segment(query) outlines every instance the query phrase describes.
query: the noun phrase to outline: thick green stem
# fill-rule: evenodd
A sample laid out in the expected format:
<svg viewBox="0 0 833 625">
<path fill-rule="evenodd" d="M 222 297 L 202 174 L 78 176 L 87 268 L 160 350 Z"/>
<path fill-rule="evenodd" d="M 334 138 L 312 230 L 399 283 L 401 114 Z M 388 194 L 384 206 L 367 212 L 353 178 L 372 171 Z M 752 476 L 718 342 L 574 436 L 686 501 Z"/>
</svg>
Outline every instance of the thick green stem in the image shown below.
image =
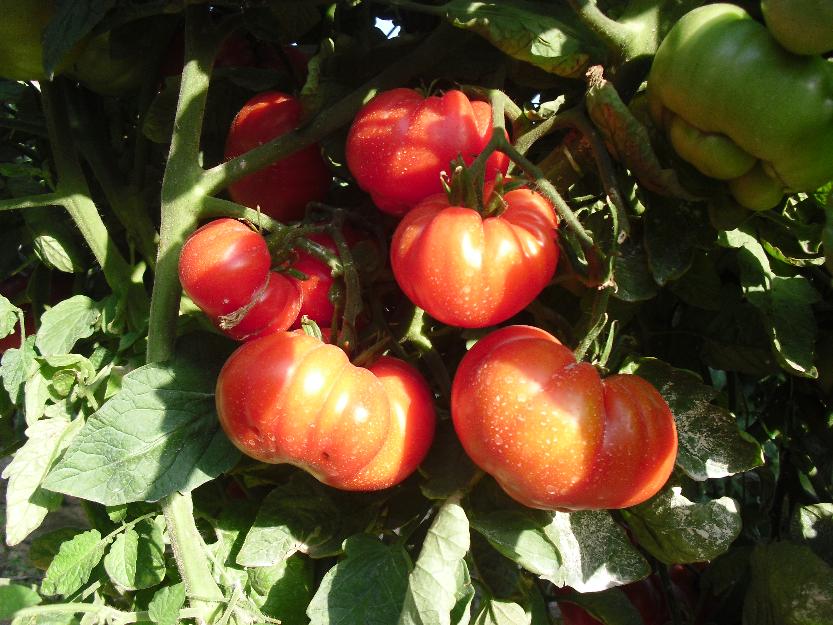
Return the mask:
<svg viewBox="0 0 833 625">
<path fill-rule="evenodd" d="M 90 197 L 89 189 L 77 158 L 72 147 L 74 144 L 63 99 L 60 92 L 60 83 L 53 84 L 46 82 L 42 84 L 42 100 L 53 152 L 54 161 L 58 176 L 57 195 L 63 197 L 62 204 L 71 216 L 97 261 L 102 268 L 107 283 L 114 292 L 125 293 L 132 281 L 130 267 L 115 244 Z"/>
<path fill-rule="evenodd" d="M 213 56 L 216 48 L 200 43 L 209 39 L 207 6 L 190 5 L 186 11 L 186 62 L 183 71 L 171 147 L 162 186 L 162 209 L 158 258 L 151 306 L 147 352 L 147 362 L 158 362 L 168 360 L 174 352 L 181 288 L 178 276 L 178 260 L 185 238 L 195 228 L 205 194 L 198 182 L 202 170 L 199 165 L 200 140 Z M 162 506 L 168 525 L 172 549 L 192 607 L 199 610 L 201 621 L 213 622 L 219 614 L 223 595 L 212 575 L 204 544 L 195 525 L 191 494 L 174 493 L 163 500 Z"/>
<path fill-rule="evenodd" d="M 438 60 L 464 44 L 467 38 L 451 26 L 443 23 L 414 50 L 401 60 L 392 64 L 378 75 L 329 108 L 318 114 L 308 125 L 270 141 L 244 154 L 205 171 L 200 182 L 207 195 L 215 194 L 237 180 L 320 140 L 349 123 L 364 103 L 378 91 L 402 84 L 410 78 L 436 65 Z"/>
<path fill-rule="evenodd" d="M 115 165 L 116 157 L 111 150 L 109 142 L 101 131 L 101 125 L 92 121 L 88 110 L 81 98 L 76 97 L 72 99 L 73 106 L 70 111 L 76 129 L 75 138 L 81 152 L 91 168 L 116 216 L 125 228 L 128 236 L 134 243 L 142 256 L 153 269 L 155 265 L 156 253 L 156 233 L 139 189 L 131 190 L 123 181 Z"/>
<path fill-rule="evenodd" d="M 633 34 L 627 26 L 608 17 L 598 8 L 593 0 L 569 0 L 570 5 L 587 28 L 593 32 L 604 44 L 608 49 L 621 59 L 626 58 L 627 52 L 632 44 Z"/>
<path fill-rule="evenodd" d="M 65 195 L 59 192 L 42 194 L 0 200 L 0 211 L 23 209 L 34 207 L 63 206 L 67 199 Z"/>
</svg>

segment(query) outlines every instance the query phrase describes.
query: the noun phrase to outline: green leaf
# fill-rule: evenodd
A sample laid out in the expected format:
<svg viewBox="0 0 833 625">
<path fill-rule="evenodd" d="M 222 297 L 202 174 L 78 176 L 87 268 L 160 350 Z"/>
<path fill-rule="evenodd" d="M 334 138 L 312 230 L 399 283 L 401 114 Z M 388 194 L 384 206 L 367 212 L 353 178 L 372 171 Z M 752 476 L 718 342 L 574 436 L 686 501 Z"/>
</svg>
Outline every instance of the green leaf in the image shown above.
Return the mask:
<svg viewBox="0 0 833 625">
<path fill-rule="evenodd" d="M 474 621 L 474 625 L 531 625 L 531 616 L 525 611 L 523 607 L 516 603 L 511 601 L 492 599 L 488 599 L 484 603 L 480 613 Z"/>
<path fill-rule="evenodd" d="M 38 593 L 28 587 L 15 584 L 0 586 L 0 620 L 6 620 L 12 618 L 12 615 L 18 610 L 39 604 L 42 600 Z"/>
<path fill-rule="evenodd" d="M 445 500 L 454 493 L 464 488 L 472 482 L 478 470 L 464 450 L 450 420 L 438 423 L 434 439 L 428 454 L 420 469 L 427 477 L 420 487 L 423 494 L 427 499 Z"/>
<path fill-rule="evenodd" d="M 257 607 L 267 616 L 280 620 L 283 625 L 303 625 L 307 623 L 306 610 L 312 598 L 314 589 L 313 568 L 311 560 L 301 555 L 295 555 L 273 566 L 248 569 L 248 579 L 250 587 L 250 595 Z"/>
<path fill-rule="evenodd" d="M 37 370 L 36 353 L 34 349 L 35 337 L 29 336 L 21 349 L 13 348 L 9 349 L 3 354 L 0 369 L 0 378 L 2 378 L 4 388 L 8 393 L 11 400 L 15 405 L 22 405 L 24 398 L 24 385 L 27 379 Z"/>
<path fill-rule="evenodd" d="M 148 612 L 150 620 L 159 625 L 175 625 L 179 620 L 179 613 L 184 605 L 186 597 L 186 591 L 184 583 L 179 583 L 171 586 L 164 587 L 155 592 L 153 597 L 148 606 Z"/>
<path fill-rule="evenodd" d="M 307 610 L 312 625 L 389 625 L 394 622 L 400 610 L 406 587 L 409 564 L 408 556 L 401 546 L 387 546 L 369 535 L 359 534 L 348 539 L 344 544 L 345 558 L 328 571 L 324 577 Z"/>
<path fill-rule="evenodd" d="M 812 307 L 821 297 L 805 277 L 800 275 L 784 277 L 773 273 L 766 253 L 755 237 L 742 230 L 722 233 L 721 240 L 725 246 L 738 249 L 738 260 L 741 271 L 741 282 L 745 296 L 756 307 L 765 323 L 774 353 L 781 367 L 792 374 L 815 378 L 818 374 L 813 364 L 813 353 L 817 329 Z"/>
<path fill-rule="evenodd" d="M 645 214 L 645 228 L 644 241 L 650 267 L 656 282 L 660 285 L 664 285 L 671 281 L 678 279 L 689 271 L 695 259 L 696 246 L 713 233 L 708 223 L 703 204 L 675 201 L 657 201 L 651 201 L 649 210 Z"/>
<path fill-rule="evenodd" d="M 481 516 L 474 517 L 471 522 L 471 527 L 484 536 L 496 550 L 525 569 L 545 579 L 557 578 L 560 570 L 561 558 L 557 548 L 544 529 L 553 521 L 553 514 L 518 506 L 515 510 L 497 510 Z"/>
<path fill-rule="evenodd" d="M 79 435 L 47 478 L 48 489 L 109 505 L 114 505 L 138 500 L 156 501 L 175 491 L 189 491 L 231 468 L 240 456 L 222 431 L 217 418 L 213 395 L 217 371 L 216 363 L 180 356 L 169 363 L 145 365 L 124 376 L 122 389 L 89 418 Z"/>
<path fill-rule="evenodd" d="M 552 523 L 545 528 L 546 535 L 553 541 L 561 556 L 561 566 L 556 576 L 549 579 L 559 586 L 567 585 L 582 593 L 594 592 L 629 583 L 647 576 L 650 572 L 650 565 L 629 540 L 623 528 L 616 523 L 607 511 L 586 510 L 571 513 L 555 512 Z"/>
<path fill-rule="evenodd" d="M 791 520 L 790 529 L 790 537 L 794 541 L 805 545 L 831 566 L 833 566 L 833 503 L 821 503 L 812 505 L 803 506 L 796 509 Z"/>
<path fill-rule="evenodd" d="M 78 42 L 80 42 L 116 3 L 116 0 L 57 0 L 55 13 L 44 31 L 44 47 L 43 51 L 45 72 L 50 76 L 56 71 L 64 58 Z"/>
<path fill-rule="evenodd" d="M 670 284 L 670 290 L 688 305 L 710 311 L 719 311 L 721 307 L 721 280 L 713 256 L 706 252 L 699 251 L 694 254 L 691 267 L 677 280 Z M 649 247 L 654 244 L 646 242 Z"/>
<path fill-rule="evenodd" d="M 457 495 L 445 501 L 441 506 L 425 538 L 415 566 L 408 579 L 404 605 L 397 621 L 398 625 L 447 625 L 451 623 L 451 614 L 461 599 L 467 597 L 463 586 L 464 580 L 459 567 L 470 547 L 469 523 Z"/>
<path fill-rule="evenodd" d="M 621 372 L 639 375 L 654 385 L 666 401 L 675 417 L 678 432 L 679 448 L 676 464 L 691 478 L 700 481 L 712 478 L 720 478 L 746 471 L 763 464 L 763 452 L 759 444 L 750 437 L 739 430 L 734 416 L 724 408 L 711 403 L 718 393 L 714 388 L 704 385 L 697 375 L 688 371 L 674 368 L 660 360 L 651 358 L 643 358 L 629 364 Z"/>
<path fill-rule="evenodd" d="M 753 552 L 750 562 L 752 581 L 744 602 L 743 625 L 819 625 L 830 622 L 830 617 L 833 612 L 833 569 L 806 547 L 786 542 L 780 542 L 767 545 L 758 544 Z"/>
<path fill-rule="evenodd" d="M 454 26 L 475 32 L 512 58 L 532 64 L 546 71 L 563 77 L 576 78 L 582 75 L 589 61 L 590 46 L 585 43 L 585 34 L 568 8 L 551 4 L 546 6 L 520 0 L 502 0 L 498 2 L 476 2 L 468 0 L 454 0 L 442 6 L 447 18 Z"/>
<path fill-rule="evenodd" d="M 667 563 L 690 563 L 711 560 L 726 551 L 741 531 L 741 519 L 737 504 L 733 499 L 726 497 L 701 503 L 692 502 L 682 495 L 681 488 L 676 485 L 666 488 L 645 503 L 622 511 L 623 515 L 639 544 L 660 561 Z"/>
<path fill-rule="evenodd" d="M 33 250 L 44 265 L 66 273 L 78 273 L 83 270 L 85 257 L 79 244 L 77 230 L 65 216 L 56 216 L 54 207 L 34 207 L 24 211 L 23 216 L 31 233 Z"/>
<path fill-rule="evenodd" d="M 12 304 L 6 297 L 0 295 L 0 338 L 6 337 L 13 332 L 18 323 L 18 313 L 20 309 Z"/>
<path fill-rule="evenodd" d="M 43 356 L 68 354 L 78 340 L 91 336 L 101 313 L 100 309 L 96 303 L 88 297 L 83 295 L 77 295 L 62 301 L 42 315 L 36 339 L 36 346 Z"/>
<path fill-rule="evenodd" d="M 163 537 L 164 517 L 160 517 L 155 521 L 147 520 L 140 523 L 133 528 L 129 528 L 117 536 L 104 559 L 105 570 L 110 578 L 117 586 L 126 590 L 135 590 L 149 588 L 162 582 L 166 573 L 164 552 L 165 548 Z"/>
<path fill-rule="evenodd" d="M 106 544 L 98 530 L 93 529 L 80 534 L 62 544 L 58 553 L 47 570 L 41 589 L 44 594 L 49 595 L 59 594 L 65 596 L 71 595 L 87 583 L 93 570 L 104 556 Z"/>
<path fill-rule="evenodd" d="M 616 283 L 615 297 L 626 302 L 634 302 L 650 300 L 657 296 L 658 290 L 649 267 L 647 257 L 643 246 L 636 243 L 632 239 L 628 239 L 620 247 L 619 254 L 614 261 L 614 275 Z"/>
<path fill-rule="evenodd" d="M 602 592 L 582 593 L 572 593 L 566 596 L 563 601 L 576 604 L 604 625 L 645 625 L 640 614 L 625 594 L 616 587 Z"/>
<path fill-rule="evenodd" d="M 471 580 L 470 574 L 465 560 L 460 560 L 458 567 L 455 598 L 455 604 L 451 611 L 450 618 L 450 625 L 469 625 L 471 617 L 471 608 L 476 592 Z"/>
<path fill-rule="evenodd" d="M 318 7 L 304 0 L 284 0 L 276 6 L 273 4 L 267 8 L 248 10 L 244 13 L 245 21 L 251 32 L 263 39 L 285 44 L 296 42 L 316 26 L 321 20 L 321 14 Z"/>
<path fill-rule="evenodd" d="M 326 492 L 310 484 L 311 480 L 303 480 L 275 488 L 265 497 L 252 527 L 247 534 L 236 560 L 239 565 L 247 567 L 271 566 L 280 563 L 298 551 L 307 553 L 312 547 L 326 542 L 335 534 L 340 513 Z M 298 487 L 306 485 L 303 489 Z"/>
<path fill-rule="evenodd" d="M 62 499 L 60 495 L 42 488 L 43 481 L 48 471 L 55 460 L 77 434 L 82 424 L 80 419 L 70 422 L 60 419 L 46 419 L 30 425 L 26 430 L 27 442 L 16 452 L 13 460 L 2 473 L 2 477 L 8 479 L 6 491 L 6 540 L 8 545 L 13 546 L 19 544 L 33 531 L 39 527 L 49 511 L 56 509 L 60 504 Z"/>
<path fill-rule="evenodd" d="M 70 527 L 63 527 L 44 534 L 40 535 L 32 541 L 29 547 L 29 559 L 34 566 L 43 571 L 47 570 L 60 548 L 60 545 L 86 530 L 85 529 Z"/>
</svg>

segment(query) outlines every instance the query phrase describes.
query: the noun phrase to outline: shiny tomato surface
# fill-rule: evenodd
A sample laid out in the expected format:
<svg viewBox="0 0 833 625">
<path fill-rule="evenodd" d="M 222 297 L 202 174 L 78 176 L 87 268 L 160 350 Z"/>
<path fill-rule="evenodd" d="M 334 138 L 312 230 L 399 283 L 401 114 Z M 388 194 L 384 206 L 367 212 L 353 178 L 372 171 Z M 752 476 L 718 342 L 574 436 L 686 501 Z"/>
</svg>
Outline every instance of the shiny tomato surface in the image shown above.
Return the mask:
<svg viewBox="0 0 833 625">
<path fill-rule="evenodd" d="M 468 165 L 484 148 L 492 134 L 492 112 L 489 103 L 469 100 L 460 90 L 449 90 L 441 96 L 425 97 L 414 89 L 400 88 L 380 93 L 361 109 L 354 119 L 347 138 L 346 153 L 348 167 L 361 188 L 368 192 L 379 210 L 400 216 L 426 197 L 443 191 L 440 172 L 452 173 L 451 162 L 461 156 Z M 498 171 L 505 173 L 509 163 L 508 156 L 495 152 L 487 161 L 486 180 L 492 179 Z"/>
<path fill-rule="evenodd" d="M 511 326 L 498 329 L 477 342 L 461 361 L 453 382 L 451 408 L 455 429 L 467 453 L 478 466 L 494 477 L 507 493 L 522 504 L 533 508 L 570 510 L 624 508 L 638 504 L 654 495 L 665 483 L 673 468 L 678 448 L 675 421 L 669 407 L 653 386 L 636 375 L 614 375 L 602 380 L 592 365 L 575 361 L 572 352 L 545 331 L 530 326 Z"/>
<path fill-rule="evenodd" d="M 234 444 L 248 455 L 264 462 L 293 464 L 307 471 L 324 483 L 340 489 L 362 491 L 387 488 L 401 481 L 416 469 L 429 448 L 435 428 L 433 397 L 424 379 L 410 364 L 385 356 L 367 368 L 352 365 L 343 350 L 301 333 L 280 332 L 246 343 L 233 353 L 219 375 L 216 392 L 217 409 L 222 426 Z"/>
<path fill-rule="evenodd" d="M 310 145 L 230 185 L 229 194 L 234 201 L 254 209 L 258 209 L 270 216 L 281 221 L 300 220 L 303 216 L 308 202 L 323 200 L 329 189 L 332 177 L 317 145 Z M 300 122 L 302 109 L 299 100 L 290 95 L 275 91 L 260 93 L 248 101 L 236 115 L 229 129 L 226 141 L 225 156 L 230 159 L 238 156 L 296 128 Z"/>
<path fill-rule="evenodd" d="M 179 275 L 184 291 L 208 316 L 215 317 L 232 313 L 249 303 L 255 293 L 263 287 L 271 264 L 270 254 L 264 238 L 245 224 L 232 219 L 224 218 L 212 221 L 195 231 L 187 240 L 182 249 L 179 262 Z"/>
<path fill-rule="evenodd" d="M 459 206 L 451 206 L 445 194 L 431 196 L 405 215 L 395 231 L 390 248 L 391 265 L 398 284 L 409 298 L 434 318 L 448 325 L 471 328 L 497 324 L 518 313 L 530 303 L 550 281 L 555 271 L 559 255 L 556 237 L 557 222 L 551 205 L 545 198 L 529 189 L 521 188 L 504 194 L 505 210 L 496 216 L 483 217 L 477 210 Z M 483 194 L 488 197 L 490 184 Z"/>
</svg>

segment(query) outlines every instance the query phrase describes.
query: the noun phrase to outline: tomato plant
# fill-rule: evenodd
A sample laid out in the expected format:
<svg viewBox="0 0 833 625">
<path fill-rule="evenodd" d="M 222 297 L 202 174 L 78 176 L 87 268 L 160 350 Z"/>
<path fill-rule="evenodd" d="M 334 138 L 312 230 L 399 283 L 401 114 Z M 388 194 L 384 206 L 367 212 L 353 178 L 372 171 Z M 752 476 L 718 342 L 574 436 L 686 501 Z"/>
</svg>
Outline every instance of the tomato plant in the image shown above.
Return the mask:
<svg viewBox="0 0 833 625">
<path fill-rule="evenodd" d="M 485 471 L 493 476 L 509 495 L 529 507 L 570 510 L 630 507 L 655 495 L 672 473 L 677 450 L 677 435 L 673 415 L 664 400 L 650 384 L 638 376 L 618 375 L 601 380 L 590 364 L 576 363 L 572 353 L 550 334 L 531 326 L 508 326 L 485 336 L 466 354 L 455 374 L 451 405 L 455 428 L 468 455 Z"/>
<path fill-rule="evenodd" d="M 228 359 L 217 381 L 217 405 L 221 423 L 232 441 L 247 454 L 264 462 L 296 464 L 326 484 L 350 490 L 378 490 L 397 484 L 413 472 L 425 456 L 433 436 L 435 418 L 431 393 L 419 374 L 408 364 L 393 358 L 382 358 L 368 368 L 352 366 L 342 350 L 303 334 L 277 333 L 243 346 Z"/>
<path fill-rule="evenodd" d="M 439 96 L 425 97 L 415 90 L 400 88 L 379 94 L 359 111 L 352 123 L 346 145 L 347 164 L 358 185 L 369 193 L 380 210 L 395 215 L 402 215 L 424 198 L 442 191 L 441 172 L 451 173 L 451 162 L 459 156 L 468 164 L 484 149 L 492 133 L 492 111 L 488 103 L 468 98 L 459 90 L 450 90 Z M 501 153 L 494 153 L 488 161 L 486 177 L 491 180 L 497 172 L 505 173 L 509 160 Z"/>
<path fill-rule="evenodd" d="M 833 184 L 827 3 L 811 0 L 506 1 L 150 2 L 0 2 L 0 282 L 25 275 L 25 290 L 0 299 L 0 334 L 12 333 L 28 309 L 36 320 L 24 341 L 7 337 L 0 362 L 0 621 L 14 625 L 251 624 L 415 623 L 560 625 L 578 607 L 605 625 L 642 622 L 699 625 L 826 623 L 833 612 L 833 556 L 824 537 L 833 520 L 833 367 Z"/>
<path fill-rule="evenodd" d="M 302 218 L 307 202 L 324 200 L 330 186 L 331 176 L 318 147 L 314 145 L 303 149 L 267 167 L 236 182 L 229 187 L 229 193 L 236 202 L 262 211 L 270 216 L 283 221 L 290 221 Z M 234 158 L 269 140 L 293 130 L 300 123 L 301 113 L 300 101 L 287 94 L 276 92 L 266 92 L 258 95 L 249 100 L 237 114 L 229 129 L 225 147 L 226 158 Z"/>
<path fill-rule="evenodd" d="M 391 244 L 391 265 L 398 284 L 413 302 L 439 321 L 454 326 L 471 328 L 495 325 L 518 313 L 532 301 L 548 283 L 554 274 L 559 254 L 555 238 L 557 223 L 552 207 L 545 198 L 529 189 L 513 189 L 500 199 L 504 206 L 499 214 L 484 216 L 474 209 L 450 204 L 446 195 L 434 195 L 424 200 L 406 214 L 394 233 Z M 492 187 L 488 184 L 483 194 L 488 198 Z"/>
</svg>

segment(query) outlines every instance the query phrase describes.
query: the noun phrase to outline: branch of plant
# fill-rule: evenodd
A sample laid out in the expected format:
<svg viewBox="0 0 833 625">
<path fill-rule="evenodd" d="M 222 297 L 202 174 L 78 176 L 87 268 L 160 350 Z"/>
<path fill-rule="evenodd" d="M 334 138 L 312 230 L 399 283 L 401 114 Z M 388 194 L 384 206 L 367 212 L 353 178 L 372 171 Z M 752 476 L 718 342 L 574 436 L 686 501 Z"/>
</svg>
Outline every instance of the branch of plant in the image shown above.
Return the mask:
<svg viewBox="0 0 833 625">
<path fill-rule="evenodd" d="M 583 24 L 598 37 L 613 54 L 620 59 L 624 60 L 631 45 L 633 34 L 627 26 L 608 17 L 598 8 L 593 0 L 569 0 L 569 4 Z"/>
<path fill-rule="evenodd" d="M 349 353 L 355 348 L 356 328 L 356 320 L 362 309 L 361 288 L 358 271 L 351 252 L 343 234 L 344 215 L 343 211 L 338 211 L 334 216 L 333 224 L 329 230 L 330 235 L 335 243 L 341 265 L 340 275 L 344 283 L 344 309 L 341 328 L 333 338 L 337 341 L 337 345 Z"/>
<path fill-rule="evenodd" d="M 69 100 L 71 105 L 69 111 L 75 129 L 74 138 L 84 158 L 90 166 L 117 218 L 124 227 L 129 238 L 134 241 L 140 253 L 152 269 L 156 266 L 156 233 L 139 190 L 131 191 L 121 179 L 121 175 L 115 166 L 117 160 L 110 147 L 109 141 L 101 134 L 101 125 L 92 122 L 86 103 L 76 93 Z"/>
<path fill-rule="evenodd" d="M 104 604 L 80 603 L 74 603 L 39 605 L 19 610 L 12 615 L 12 620 L 21 619 L 31 619 L 34 623 L 39 615 L 47 615 L 92 614 L 98 617 L 96 622 L 104 622 L 116 625 L 140 622 L 150 622 L 150 614 L 146 611 L 129 612 L 119 610 Z M 184 619 L 200 617 L 200 611 L 192 609 L 184 609 L 179 612 L 180 618 Z"/>
<path fill-rule="evenodd" d="M 40 207 L 59 206 L 63 207 L 68 198 L 64 193 L 58 191 L 54 192 L 7 199 L 0 199 L 0 211 L 24 209 L 32 207 Z"/>
<path fill-rule="evenodd" d="M 398 342 L 402 343 L 407 342 L 416 347 L 438 384 L 441 395 L 446 404 L 450 403 L 451 387 L 451 377 L 443 360 L 431 341 L 424 333 L 425 319 L 425 311 L 418 306 L 414 306 L 412 315 L 404 335 Z"/>
<path fill-rule="evenodd" d="M 54 84 L 46 82 L 42 84 L 42 104 L 48 127 L 54 162 L 58 177 L 56 193 L 65 198 L 61 203 L 69 213 L 102 269 L 106 280 L 114 293 L 125 293 L 131 284 L 131 267 L 124 258 L 109 233 L 91 198 L 91 194 L 76 154 L 73 148 L 74 143 L 67 115 L 66 104 L 61 92 L 62 84 L 60 80 Z"/>
<path fill-rule="evenodd" d="M 417 48 L 400 60 L 390 65 L 386 69 L 333 105 L 320 113 L 308 124 L 296 130 L 278 137 L 242 155 L 204 171 L 197 182 L 207 195 L 213 195 L 245 176 L 255 172 L 278 160 L 319 141 L 352 121 L 356 113 L 367 100 L 378 91 L 400 85 L 411 77 L 436 65 L 438 60 L 466 42 L 466 38 L 450 25 L 443 24 L 430 34 Z"/>
<path fill-rule="evenodd" d="M 176 336 L 176 326 L 181 290 L 178 274 L 179 255 L 185 239 L 196 224 L 206 192 L 198 185 L 202 169 L 199 164 L 200 141 L 212 63 L 220 43 L 215 38 L 210 46 L 205 41 L 211 42 L 208 9 L 205 5 L 189 5 L 186 10 L 185 59 L 175 119 L 175 128 L 162 185 L 162 209 L 157 266 L 151 303 L 147 351 L 147 362 L 161 362 L 173 355 Z M 200 620 L 211 623 L 217 618 L 223 595 L 212 575 L 204 544 L 195 523 L 191 495 L 176 492 L 163 500 L 162 507 L 168 526 L 171 547 L 192 608 L 198 611 Z"/>
</svg>

